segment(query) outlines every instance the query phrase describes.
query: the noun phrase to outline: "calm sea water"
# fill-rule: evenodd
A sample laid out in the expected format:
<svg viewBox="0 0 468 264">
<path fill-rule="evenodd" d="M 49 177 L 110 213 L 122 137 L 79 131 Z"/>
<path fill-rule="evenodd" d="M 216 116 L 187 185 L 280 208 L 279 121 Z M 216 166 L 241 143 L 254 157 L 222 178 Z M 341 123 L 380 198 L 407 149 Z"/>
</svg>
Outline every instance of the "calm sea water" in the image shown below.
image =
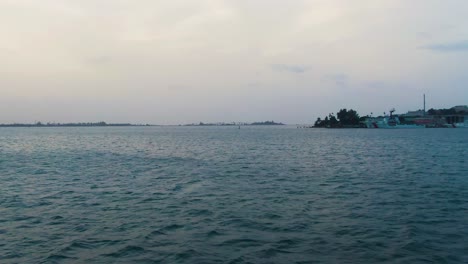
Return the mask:
<svg viewBox="0 0 468 264">
<path fill-rule="evenodd" d="M 352 130 L 298 129 L 293 127 L 192 127 L 129 127 L 119 128 L 0 128 L 0 263 L 130 263 L 398 263 L 468 263 L 468 129 L 378 130 L 356 129 Z"/>
</svg>

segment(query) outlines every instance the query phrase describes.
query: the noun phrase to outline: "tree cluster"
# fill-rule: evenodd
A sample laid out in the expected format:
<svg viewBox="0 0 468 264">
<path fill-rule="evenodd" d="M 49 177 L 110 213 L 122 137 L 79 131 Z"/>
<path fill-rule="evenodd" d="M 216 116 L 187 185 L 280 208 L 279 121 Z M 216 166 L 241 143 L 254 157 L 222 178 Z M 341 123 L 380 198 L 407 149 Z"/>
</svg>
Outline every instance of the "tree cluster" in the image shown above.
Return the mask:
<svg viewBox="0 0 468 264">
<path fill-rule="evenodd" d="M 427 111 L 427 113 L 430 115 L 451 115 L 464 114 L 468 114 L 464 111 L 457 112 L 454 108 L 446 109 L 434 109 L 432 108 Z"/>
<path fill-rule="evenodd" d="M 319 116 L 315 122 L 314 127 L 325 127 L 329 128 L 348 127 L 358 127 L 360 122 L 360 117 L 358 113 L 354 110 L 353 109 L 347 110 L 346 108 L 344 109 L 340 109 L 340 110 L 336 115 L 336 116 L 332 113 L 331 113 L 322 120 Z"/>
</svg>

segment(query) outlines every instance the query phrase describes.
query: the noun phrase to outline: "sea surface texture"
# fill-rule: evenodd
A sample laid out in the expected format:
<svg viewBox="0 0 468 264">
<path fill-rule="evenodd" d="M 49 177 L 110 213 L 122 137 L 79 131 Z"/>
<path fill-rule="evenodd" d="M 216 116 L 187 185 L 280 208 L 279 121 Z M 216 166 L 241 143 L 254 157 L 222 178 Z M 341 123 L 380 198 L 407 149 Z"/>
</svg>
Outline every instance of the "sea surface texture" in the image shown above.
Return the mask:
<svg viewBox="0 0 468 264">
<path fill-rule="evenodd" d="M 369 130 L 365 129 L 299 129 L 290 126 L 234 127 L 9 128 L 0 128 L 0 263 L 468 263 L 468 129 Z"/>
</svg>

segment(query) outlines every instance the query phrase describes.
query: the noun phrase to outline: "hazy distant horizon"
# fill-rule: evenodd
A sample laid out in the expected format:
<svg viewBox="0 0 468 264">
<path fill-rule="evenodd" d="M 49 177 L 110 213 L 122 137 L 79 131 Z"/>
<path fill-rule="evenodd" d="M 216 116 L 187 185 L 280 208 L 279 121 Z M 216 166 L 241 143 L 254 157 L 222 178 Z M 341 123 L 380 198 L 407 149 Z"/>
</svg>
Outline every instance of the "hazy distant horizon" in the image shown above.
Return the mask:
<svg viewBox="0 0 468 264">
<path fill-rule="evenodd" d="M 342 108 L 353 109 L 362 115 L 383 113 L 394 107 L 399 114 L 423 108 L 422 96 L 426 93 L 426 108 L 445 108 L 468 104 L 468 30 L 468 1 L 450 0 L 445 1 L 429 0 L 363 0 L 351 1 L 337 0 L 291 1 L 267 0 L 247 1 L 207 0 L 193 1 L 138 1 L 6 0 L 0 2 L 0 123 L 65 122 L 98 122 L 173 125 L 203 122 L 250 122 L 272 120 L 289 124 L 308 124 Z"/>
</svg>

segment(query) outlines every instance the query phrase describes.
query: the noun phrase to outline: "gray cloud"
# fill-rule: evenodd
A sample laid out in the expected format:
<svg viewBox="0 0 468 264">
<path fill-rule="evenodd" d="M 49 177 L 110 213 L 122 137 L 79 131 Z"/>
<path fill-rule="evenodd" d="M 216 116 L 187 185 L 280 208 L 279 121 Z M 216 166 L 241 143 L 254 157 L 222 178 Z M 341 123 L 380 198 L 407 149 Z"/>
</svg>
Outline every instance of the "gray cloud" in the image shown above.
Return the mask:
<svg viewBox="0 0 468 264">
<path fill-rule="evenodd" d="M 168 91 L 178 92 L 181 91 L 185 91 L 190 90 L 190 87 L 185 85 L 168 85 L 167 88 Z"/>
<path fill-rule="evenodd" d="M 443 44 L 435 44 L 422 47 L 424 49 L 426 49 L 438 52 L 468 52 L 468 41 L 463 41 L 455 42 Z"/>
<path fill-rule="evenodd" d="M 432 34 L 428 32 L 420 31 L 422 32 L 417 32 L 416 35 L 417 36 L 420 38 L 425 39 L 429 39 L 433 37 L 433 34 Z"/>
<path fill-rule="evenodd" d="M 346 86 L 346 85 L 349 80 L 349 76 L 345 74 L 341 73 L 337 73 L 339 74 L 335 74 L 325 75 L 324 78 L 325 80 L 334 82 L 337 86 L 343 87 Z"/>
<path fill-rule="evenodd" d="M 169 124 L 237 120 L 256 121 L 274 118 L 286 123 L 301 123 L 344 107 L 354 107 L 365 112 L 384 112 L 390 106 L 403 110 L 413 109 L 417 98 L 424 90 L 441 109 L 468 102 L 465 73 L 468 62 L 464 56 L 427 56 L 430 51 L 440 55 L 465 55 L 468 48 L 468 20 L 466 13 L 468 1 L 452 0 L 423 0 L 432 3 L 422 10 L 419 1 L 396 0 L 380 1 L 307 0 L 285 1 L 239 1 L 219 0 L 179 1 L 123 0 L 80 1 L 72 0 L 0 0 L 0 122 L 31 122 L 36 120 L 64 122 L 77 121 L 103 121 Z M 455 43 L 452 37 L 467 41 Z"/>
<path fill-rule="evenodd" d="M 88 60 L 89 62 L 98 64 L 107 63 L 111 62 L 112 60 L 113 59 L 109 56 L 108 56 L 102 55 L 104 56 L 96 56 L 89 59 Z"/>
<path fill-rule="evenodd" d="M 299 74 L 306 72 L 309 68 L 309 67 L 302 65 L 296 65 L 278 64 L 273 64 L 271 66 L 273 70 L 281 72 L 287 72 Z"/>
<path fill-rule="evenodd" d="M 389 84 L 384 81 L 380 80 L 374 80 L 370 81 L 367 81 L 363 83 L 364 86 L 371 89 L 383 90 L 389 88 Z"/>
</svg>

